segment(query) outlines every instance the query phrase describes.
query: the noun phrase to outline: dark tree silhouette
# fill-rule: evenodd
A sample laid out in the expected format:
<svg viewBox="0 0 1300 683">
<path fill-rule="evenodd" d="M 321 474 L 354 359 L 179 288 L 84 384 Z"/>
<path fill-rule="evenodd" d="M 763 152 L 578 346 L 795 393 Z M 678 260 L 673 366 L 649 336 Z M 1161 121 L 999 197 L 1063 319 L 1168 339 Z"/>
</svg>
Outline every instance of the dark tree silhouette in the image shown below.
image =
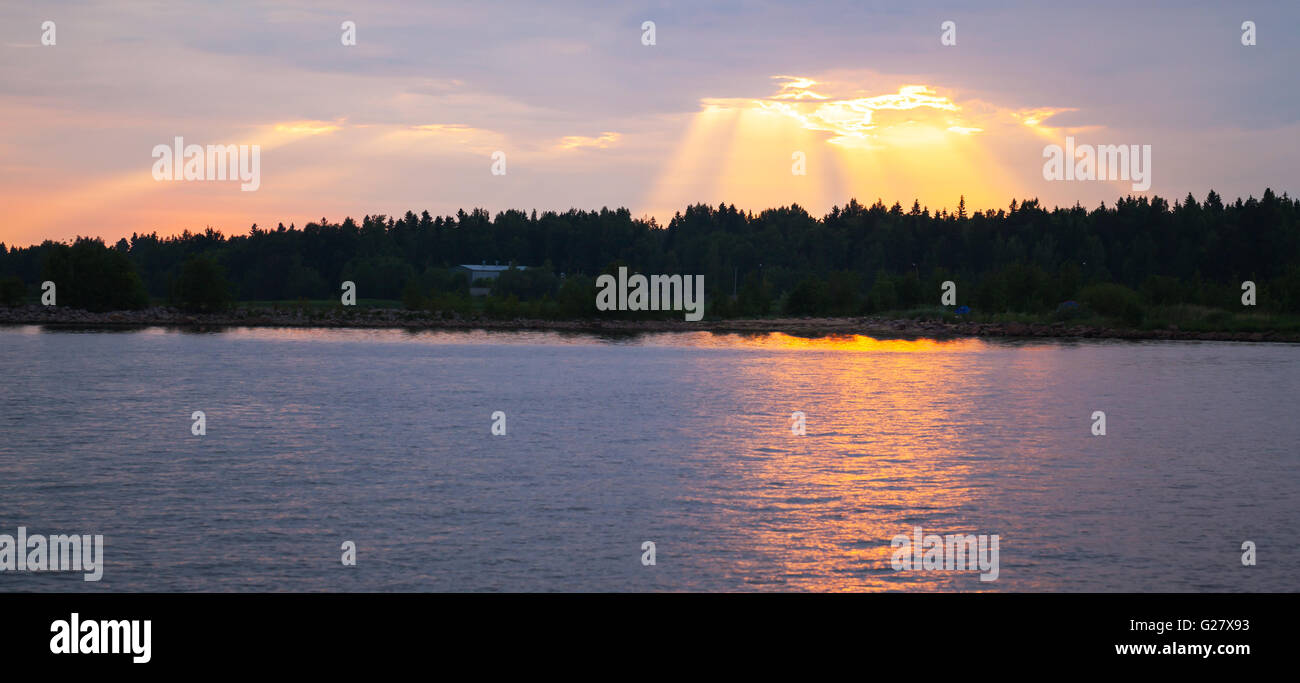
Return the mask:
<svg viewBox="0 0 1300 683">
<path fill-rule="evenodd" d="M 212 312 L 224 310 L 232 303 L 229 285 L 224 276 L 222 268 L 212 258 L 205 256 L 195 256 L 188 259 L 181 265 L 179 274 L 173 283 L 171 302 L 184 310 L 194 312 Z"/>
<path fill-rule="evenodd" d="M 450 217 L 408 211 L 399 218 L 380 215 L 265 230 L 257 226 L 229 238 L 213 229 L 171 237 L 135 234 L 109 249 L 98 239 L 0 250 L 0 277 L 16 276 L 23 284 L 58 278 L 60 303 L 106 308 L 143 306 L 142 293 L 129 281 L 136 272 L 150 295 L 162 299 L 188 259 L 203 255 L 225 268 L 234 300 L 336 299 L 342 280 L 353 280 L 362 298 L 404 301 L 411 308 L 457 307 L 469 299 L 452 288 L 458 264 L 515 263 L 537 268 L 502 277 L 497 297 L 539 303 L 554 316 L 590 309 L 571 283 L 586 281 L 618 262 L 639 273 L 704 274 L 711 315 L 758 315 L 783 311 L 810 315 L 853 314 L 939 305 L 940 282 L 958 282 L 958 303 L 985 313 L 1049 313 L 1086 292 L 1116 317 L 1137 318 L 1131 305 L 1110 306 L 1115 296 L 1086 288 L 1109 282 L 1135 293 L 1139 307 L 1189 305 L 1238 309 L 1242 281 L 1257 283 L 1259 311 L 1300 313 L 1300 202 L 1266 189 L 1261 197 L 1226 203 L 1212 190 L 1201 203 L 1190 195 L 1172 205 L 1160 196 L 1124 197 L 1111 206 L 1044 209 L 1035 198 L 1011 202 L 1008 209 L 970 212 L 961 196 L 955 212 L 934 212 L 914 201 L 909 212 L 899 203 L 863 205 L 853 200 L 818 219 L 796 204 L 747 214 L 734 205 L 690 205 L 663 226 L 649 218 L 634 218 L 627 209 L 553 212 L 463 210 Z"/>
</svg>

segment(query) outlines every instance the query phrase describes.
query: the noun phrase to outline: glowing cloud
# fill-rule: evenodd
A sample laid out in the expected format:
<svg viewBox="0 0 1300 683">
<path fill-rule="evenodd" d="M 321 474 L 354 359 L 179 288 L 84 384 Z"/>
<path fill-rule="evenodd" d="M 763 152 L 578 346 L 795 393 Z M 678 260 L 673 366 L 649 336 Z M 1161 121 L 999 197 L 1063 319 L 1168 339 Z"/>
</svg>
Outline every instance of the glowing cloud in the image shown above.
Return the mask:
<svg viewBox="0 0 1300 683">
<path fill-rule="evenodd" d="M 961 109 L 950 97 L 941 95 L 925 85 L 903 85 L 897 92 L 871 96 L 835 97 L 811 90 L 819 81 L 795 76 L 774 76 L 781 82 L 776 94 L 760 99 L 740 98 L 723 99 L 707 98 L 700 103 L 705 111 L 723 111 L 732 109 L 765 111 L 793 119 L 801 128 L 831 134 L 827 141 L 833 144 L 851 146 L 868 146 L 890 127 L 897 125 L 915 125 L 919 118 L 932 119 L 921 110 L 927 110 L 942 117 L 934 123 L 936 131 L 950 131 L 955 134 L 968 135 L 983 132 L 983 128 L 964 125 L 959 114 Z"/>
<path fill-rule="evenodd" d="M 864 90 L 861 84 L 880 82 L 880 75 L 859 72 L 821 80 L 793 75 L 774 76 L 776 92 L 756 98 L 704 98 L 678 151 L 664 169 L 645 203 L 656 211 L 700 201 L 721 201 L 762 208 L 795 202 L 817 213 L 855 197 L 868 203 L 875 198 L 904 201 L 915 198 L 934 208 L 954 208 L 963 195 L 969 210 L 1004 206 L 1026 183 L 1012 176 L 1035 177 L 1037 151 L 1026 153 L 1046 131 L 1042 123 L 1065 108 L 1016 109 L 977 100 L 958 101 L 957 93 L 918 83 L 895 85 L 885 92 Z"/>
<path fill-rule="evenodd" d="M 335 132 L 341 128 L 341 122 L 299 121 L 275 124 L 272 129 L 277 133 L 295 136 L 306 136 L 317 135 Z"/>
<path fill-rule="evenodd" d="M 618 142 L 620 138 L 619 134 L 615 132 L 603 132 L 600 136 L 596 137 L 580 136 L 564 136 L 554 147 L 559 150 L 569 150 L 587 147 L 604 149 Z"/>
</svg>

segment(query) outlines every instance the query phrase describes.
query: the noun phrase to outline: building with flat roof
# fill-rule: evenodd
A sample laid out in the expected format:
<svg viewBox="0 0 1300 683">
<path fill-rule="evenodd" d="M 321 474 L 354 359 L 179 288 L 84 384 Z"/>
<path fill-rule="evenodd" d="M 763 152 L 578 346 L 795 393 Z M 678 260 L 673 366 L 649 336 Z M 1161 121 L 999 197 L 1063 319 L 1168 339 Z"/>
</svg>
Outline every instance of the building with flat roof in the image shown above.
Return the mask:
<svg viewBox="0 0 1300 683">
<path fill-rule="evenodd" d="M 497 279 L 501 273 L 511 269 L 510 265 L 489 265 L 485 263 L 480 265 L 464 264 L 456 266 L 457 271 L 468 274 L 470 288 L 470 295 L 475 296 L 484 296 L 489 293 L 490 281 L 475 285 L 481 281 L 488 281 Z M 526 270 L 527 266 L 519 266 L 512 267 L 518 270 Z"/>
</svg>

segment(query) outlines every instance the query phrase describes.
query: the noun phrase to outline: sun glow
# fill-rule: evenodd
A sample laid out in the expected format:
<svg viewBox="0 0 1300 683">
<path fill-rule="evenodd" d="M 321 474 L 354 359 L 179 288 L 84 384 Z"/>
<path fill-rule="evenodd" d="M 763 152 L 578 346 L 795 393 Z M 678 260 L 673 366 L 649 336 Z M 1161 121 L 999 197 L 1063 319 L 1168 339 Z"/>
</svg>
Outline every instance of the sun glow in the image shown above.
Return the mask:
<svg viewBox="0 0 1300 683">
<path fill-rule="evenodd" d="M 963 195 L 969 209 L 1004 207 L 1019 184 L 994 152 L 1004 140 L 1030 141 L 1044 134 L 1035 128 L 1062 109 L 1014 110 L 975 100 L 959 101 L 956 94 L 923 84 L 903 84 L 883 93 L 864 92 L 854 79 L 822 80 L 799 76 L 775 76 L 776 92 L 758 98 L 704 98 L 690 123 L 683 141 L 655 184 L 646 203 L 654 213 L 670 217 L 674 209 L 692 203 L 735 203 L 752 210 L 796 203 L 817 214 L 852 197 L 867 203 L 877 198 L 908 203 L 914 198 L 933 209 L 953 209 Z"/>
</svg>

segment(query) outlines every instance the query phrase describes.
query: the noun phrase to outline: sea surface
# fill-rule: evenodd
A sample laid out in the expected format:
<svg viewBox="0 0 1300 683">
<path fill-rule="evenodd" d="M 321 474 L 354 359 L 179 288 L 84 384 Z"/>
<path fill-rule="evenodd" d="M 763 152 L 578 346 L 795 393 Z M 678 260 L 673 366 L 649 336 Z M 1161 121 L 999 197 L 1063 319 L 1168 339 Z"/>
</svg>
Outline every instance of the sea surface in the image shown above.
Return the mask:
<svg viewBox="0 0 1300 683">
<path fill-rule="evenodd" d="M 1294 591 L 1300 589 L 1300 408 L 1300 345 L 1200 342 L 951 341 L 681 333 L 610 337 L 530 332 L 431 332 L 301 329 L 62 331 L 31 326 L 0 328 L 0 534 L 103 534 L 103 579 L 87 583 L 80 572 L 0 571 L 1 591 Z M 999 578 L 981 582 L 979 570 L 893 569 L 891 538 L 922 533 L 999 536 Z M 203 411 L 207 434 L 192 434 L 193 412 Z M 341 562 L 346 540 L 356 545 L 355 566 Z M 1106 435 L 1094 435 L 1094 411 L 1105 412 Z M 1243 545 L 1255 544 L 1256 565 L 1242 565 Z M 505 435 L 492 434 L 495 412 L 504 412 Z M 795 411 L 803 412 L 806 434 L 792 434 Z M 655 564 L 644 565 L 646 541 L 654 543 Z"/>
</svg>

